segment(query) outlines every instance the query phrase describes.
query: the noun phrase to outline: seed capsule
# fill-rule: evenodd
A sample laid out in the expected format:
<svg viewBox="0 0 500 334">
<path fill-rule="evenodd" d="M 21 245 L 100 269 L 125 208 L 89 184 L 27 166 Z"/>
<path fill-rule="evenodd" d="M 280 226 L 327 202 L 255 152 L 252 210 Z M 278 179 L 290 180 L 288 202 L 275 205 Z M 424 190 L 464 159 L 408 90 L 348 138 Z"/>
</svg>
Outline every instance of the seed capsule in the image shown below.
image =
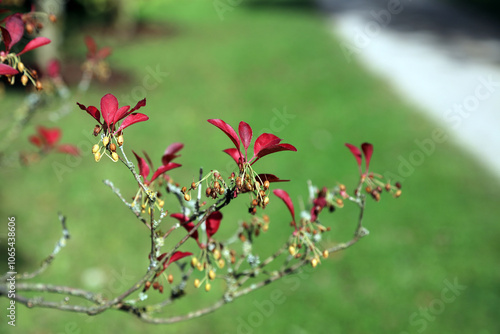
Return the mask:
<svg viewBox="0 0 500 334">
<path fill-rule="evenodd" d="M 219 260 L 221 258 L 221 254 L 219 250 L 220 249 L 215 249 L 213 253 L 213 254 L 215 260 Z"/>
<path fill-rule="evenodd" d="M 57 19 L 56 15 L 52 14 L 50 14 L 49 17 L 48 17 L 51 22 L 54 23 L 58 20 Z"/>
<path fill-rule="evenodd" d="M 214 189 L 218 191 L 220 187 L 220 185 L 218 181 L 215 181 L 213 187 Z"/>
<path fill-rule="evenodd" d="M 208 274 L 209 279 L 212 280 L 216 277 L 216 275 L 214 271 L 212 270 L 210 270 Z"/>
<path fill-rule="evenodd" d="M 107 145 L 108 145 L 110 141 L 109 136 L 108 138 L 107 136 L 103 138 L 102 143 L 103 141 L 103 146 L 107 147 Z"/>
<path fill-rule="evenodd" d="M 318 264 L 318 260 L 315 258 L 314 257 L 311 261 L 311 264 L 314 269 Z"/>
<path fill-rule="evenodd" d="M 31 23 L 27 23 L 25 27 L 26 31 L 30 34 L 33 32 L 34 28 L 32 24 Z"/>
<path fill-rule="evenodd" d="M 196 266 L 199 271 L 202 271 L 203 270 L 203 266 L 201 262 L 198 262 Z"/>
<path fill-rule="evenodd" d="M 184 185 L 181 189 L 181 191 L 183 194 L 186 193 L 187 189 Z"/>
<path fill-rule="evenodd" d="M 117 151 L 116 150 L 116 145 L 113 143 L 111 143 L 109 147 L 109 149 L 113 152 Z"/>
<path fill-rule="evenodd" d="M 151 284 L 150 280 L 149 282 L 148 280 L 145 284 L 145 289 L 143 290 L 148 290 L 150 288 Z"/>
<path fill-rule="evenodd" d="M 344 184 L 340 184 L 339 186 L 339 190 L 341 191 L 345 191 L 346 190 L 346 186 Z"/>
<path fill-rule="evenodd" d="M 191 265 L 193 268 L 197 266 L 198 262 L 197 258 L 195 257 L 194 256 L 191 260 Z"/>
<path fill-rule="evenodd" d="M 174 279 L 173 275 L 171 274 L 169 274 L 167 278 L 168 281 L 171 285 Z"/>
<path fill-rule="evenodd" d="M 21 71 L 21 73 L 24 72 L 25 68 L 24 64 L 21 62 L 19 62 L 17 66 L 20 73 Z"/>
<path fill-rule="evenodd" d="M 267 179 L 264 183 L 264 189 L 266 190 L 270 187 L 270 183 Z"/>
<path fill-rule="evenodd" d="M 269 202 L 269 197 L 265 196 L 267 197 L 265 197 L 263 202 L 264 206 L 267 206 Z"/>
<path fill-rule="evenodd" d="M 112 155 L 111 156 L 113 161 L 116 162 L 118 161 L 119 157 L 117 153 L 116 152 L 112 152 Z"/>
<path fill-rule="evenodd" d="M 191 197 L 188 193 L 186 193 L 184 194 L 184 198 L 186 201 L 190 201 Z"/>
<path fill-rule="evenodd" d="M 98 125 L 97 124 L 94 128 L 93 133 L 94 136 L 96 136 L 100 133 L 101 129 L 102 128 Z"/>
<path fill-rule="evenodd" d="M 92 153 L 94 154 L 99 151 L 99 145 L 95 144 L 96 145 L 93 145 L 92 149 Z"/>
<path fill-rule="evenodd" d="M 288 249 L 291 256 L 292 254 L 292 256 L 295 255 L 296 250 L 294 246 L 290 245 Z"/>
<path fill-rule="evenodd" d="M 211 188 L 207 188 L 206 191 L 206 196 L 209 197 L 210 197 L 212 190 Z"/>
<path fill-rule="evenodd" d="M 36 82 L 36 86 L 35 84 L 37 90 L 40 91 L 44 88 L 43 87 L 41 82 L 37 80 Z"/>
<path fill-rule="evenodd" d="M 192 182 L 191 187 L 191 189 L 195 189 L 196 187 L 196 183 L 194 182 Z"/>
<path fill-rule="evenodd" d="M 222 259 L 219 259 L 218 264 L 219 268 L 222 269 L 224 267 L 225 263 L 224 259 L 220 258 Z"/>
<path fill-rule="evenodd" d="M 220 187 L 219 192 L 220 195 L 223 195 L 225 191 L 226 190 L 222 187 Z"/>
<path fill-rule="evenodd" d="M 328 250 L 324 250 L 322 254 L 325 259 L 328 258 L 329 254 Z"/>
<path fill-rule="evenodd" d="M 205 286 L 205 291 L 208 292 L 209 292 L 211 288 L 211 284 L 210 283 L 206 283 Z"/>
<path fill-rule="evenodd" d="M 99 162 L 101 158 L 101 154 L 98 152 L 97 151 L 94 155 L 94 158 L 96 162 Z"/>
<path fill-rule="evenodd" d="M 159 288 L 159 282 L 154 282 L 153 285 L 153 287 L 155 290 Z"/>
<path fill-rule="evenodd" d="M 396 198 L 401 196 L 402 192 L 399 188 L 394 195 Z"/>
<path fill-rule="evenodd" d="M 196 288 L 198 288 L 199 287 L 201 283 L 199 279 L 195 279 L 194 282 L 195 289 Z"/>
<path fill-rule="evenodd" d="M 396 188 L 401 189 L 401 183 L 400 182 L 396 182 L 395 184 Z"/>
<path fill-rule="evenodd" d="M 388 191 L 392 190 L 391 189 L 391 186 L 388 182 L 385 186 L 385 190 Z"/>
<path fill-rule="evenodd" d="M 117 142 L 120 147 L 123 145 L 124 141 L 123 135 L 119 135 L 117 139 Z"/>
<path fill-rule="evenodd" d="M 22 75 L 21 80 L 22 85 L 25 86 L 26 86 L 26 85 L 28 82 L 28 77 L 26 75 Z"/>
</svg>

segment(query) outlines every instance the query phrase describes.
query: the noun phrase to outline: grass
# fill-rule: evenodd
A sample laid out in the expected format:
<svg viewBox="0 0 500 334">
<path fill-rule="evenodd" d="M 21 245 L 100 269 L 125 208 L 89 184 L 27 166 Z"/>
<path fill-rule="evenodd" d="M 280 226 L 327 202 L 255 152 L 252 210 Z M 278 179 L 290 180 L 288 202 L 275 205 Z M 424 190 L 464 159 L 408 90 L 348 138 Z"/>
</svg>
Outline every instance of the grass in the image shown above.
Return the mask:
<svg viewBox="0 0 500 334">
<path fill-rule="evenodd" d="M 125 42 L 97 36 L 99 45 L 113 45 L 112 67 L 127 71 L 136 79 L 125 87 L 97 86 L 77 102 L 97 105 L 101 96 L 109 92 L 121 98 L 140 91 L 149 68 L 168 73 L 155 89 L 146 90 L 148 122 L 131 127 L 127 134 L 127 149 L 146 150 L 157 163 L 166 145 L 178 140 L 187 144 L 179 161 L 185 166 L 171 175 L 187 186 L 200 168 L 224 170 L 230 159 L 219 151 L 230 146 L 229 140 L 205 119 L 221 118 L 234 126 L 243 119 L 257 131 L 273 128 L 278 136 L 298 147 L 298 153 L 283 152 L 267 157 L 254 166 L 293 181 L 283 185 L 298 206 L 299 198 L 307 196 L 306 179 L 318 185 L 334 185 L 338 180 L 352 187 L 358 177 L 354 160 L 343 144 L 370 141 L 376 146 L 371 170 L 398 174 L 399 158 L 409 159 L 411 153 L 418 149 L 414 141 L 429 138 L 436 126 L 395 95 L 389 87 L 356 64 L 347 64 L 335 38 L 329 34 L 320 14 L 295 10 L 236 7 L 221 22 L 210 3 L 194 2 L 185 6 L 156 2 L 141 11 L 142 17 L 168 23 L 176 33 L 172 35 L 136 38 Z M 500 305 L 498 255 L 498 182 L 449 139 L 424 160 L 403 182 L 403 196 L 397 200 L 384 196 L 379 204 L 369 200 L 365 223 L 371 234 L 354 247 L 322 263 L 320 267 L 269 286 L 222 308 L 217 312 L 192 321 L 156 329 L 122 313 L 111 311 L 96 317 L 18 306 L 17 330 L 28 333 L 133 332 L 152 330 L 189 333 L 201 330 L 206 333 L 410 333 L 499 332 L 494 310 Z M 97 164 L 87 154 L 59 179 L 53 169 L 56 162 L 66 163 L 65 156 L 53 155 L 28 168 L 2 170 L 1 216 L 16 215 L 18 264 L 20 271 L 33 268 L 49 253 L 60 234 L 56 211 L 67 214 L 72 239 L 39 281 L 79 286 L 115 295 L 142 273 L 147 263 L 148 240 L 142 227 L 100 181 L 108 177 L 130 197 L 136 187 L 126 170 L 106 159 Z M 270 231 L 258 238 L 265 253 L 290 233 L 284 207 L 275 197 L 267 210 L 272 219 Z M 91 133 L 94 123 L 76 109 L 56 124 L 64 129 L 63 141 L 90 147 L 91 141 L 81 132 Z M 354 229 L 356 210 L 348 207 L 328 217 L 326 224 L 334 228 L 325 242 L 347 241 Z M 200 291 L 171 308 L 171 313 L 182 314 L 213 297 Z M 225 213 L 224 224 L 230 225 L 245 215 L 247 201 L 242 199 Z M 455 280 L 466 287 L 452 302 L 440 304 L 443 289 Z M 420 315 L 420 308 L 445 306 L 428 321 Z M 67 42 L 72 54 L 82 50 L 80 35 Z M 52 125 L 40 114 L 31 124 Z M 291 116 L 281 122 L 271 120 L 284 111 Z M 28 151 L 28 145 L 22 137 L 14 147 Z M 280 295 L 279 305 L 266 303 L 273 295 Z M 9 105 L 22 98 L 6 96 Z M 23 134 L 24 138 L 33 132 L 31 126 Z M 6 300 L 0 299 L 0 308 L 5 308 Z M 3 320 L 0 329 L 8 328 Z"/>
</svg>

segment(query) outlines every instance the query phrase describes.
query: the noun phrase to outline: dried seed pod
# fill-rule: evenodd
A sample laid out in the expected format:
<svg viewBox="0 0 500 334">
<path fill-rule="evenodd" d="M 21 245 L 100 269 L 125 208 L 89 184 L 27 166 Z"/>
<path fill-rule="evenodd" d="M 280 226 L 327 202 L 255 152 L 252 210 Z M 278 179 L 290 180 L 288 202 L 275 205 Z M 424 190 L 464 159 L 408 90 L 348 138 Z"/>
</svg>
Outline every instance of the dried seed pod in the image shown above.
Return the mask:
<svg viewBox="0 0 500 334">
<path fill-rule="evenodd" d="M 187 189 L 184 185 L 181 189 L 181 191 L 183 194 L 186 193 Z"/>
<path fill-rule="evenodd" d="M 42 83 L 38 80 L 36 81 L 36 85 L 35 85 L 37 90 L 40 91 L 43 89 Z"/>
<path fill-rule="evenodd" d="M 388 191 L 392 190 L 391 189 L 391 186 L 388 182 L 385 186 L 385 190 Z"/>
<path fill-rule="evenodd" d="M 145 291 L 149 289 L 151 285 L 151 282 L 150 281 L 146 281 L 145 285 L 144 290 Z"/>
<path fill-rule="evenodd" d="M 210 197 L 212 190 L 211 188 L 206 188 L 206 196 L 209 197 Z"/>
<path fill-rule="evenodd" d="M 25 26 L 25 28 L 29 35 L 30 34 L 33 32 L 34 28 L 34 27 L 31 23 L 27 23 Z"/>
<path fill-rule="evenodd" d="M 397 189 L 401 189 L 401 187 L 402 187 L 400 182 L 396 182 L 395 185 Z"/>
<path fill-rule="evenodd" d="M 365 190 L 367 193 L 371 193 L 372 192 L 372 188 L 369 186 L 368 185 L 365 189 Z"/>
<path fill-rule="evenodd" d="M 219 191 L 219 195 L 223 195 L 225 193 L 225 189 L 222 187 L 220 187 Z"/>
<path fill-rule="evenodd" d="M 264 197 L 264 201 L 263 202 L 264 206 L 267 206 L 270 200 L 269 201 L 269 197 L 265 196 L 267 197 Z"/>
<path fill-rule="evenodd" d="M 52 14 L 48 14 L 50 15 L 48 17 L 51 22 L 54 23 L 58 20 L 57 19 L 56 15 Z"/>
<path fill-rule="evenodd" d="M 167 278 L 168 281 L 171 285 L 173 282 L 174 278 L 172 274 L 169 274 Z"/>
<path fill-rule="evenodd" d="M 195 189 L 196 187 L 196 183 L 194 182 L 192 182 L 191 187 L 191 189 Z"/>
<path fill-rule="evenodd" d="M 189 193 L 185 193 L 184 195 L 184 199 L 187 201 L 190 201 L 191 199 L 191 197 Z"/>
<path fill-rule="evenodd" d="M 110 151 L 115 152 L 116 150 L 116 145 L 113 143 L 112 142 L 109 146 Z"/>
<path fill-rule="evenodd" d="M 153 287 L 155 290 L 159 288 L 160 285 L 159 282 L 155 281 L 153 284 Z"/>
<path fill-rule="evenodd" d="M 93 133 L 94 136 L 96 136 L 100 133 L 101 129 L 102 128 L 98 125 L 97 124 L 94 128 Z"/>
<path fill-rule="evenodd" d="M 264 190 L 265 190 L 269 189 L 270 185 L 270 183 L 267 179 L 264 183 Z"/>
</svg>

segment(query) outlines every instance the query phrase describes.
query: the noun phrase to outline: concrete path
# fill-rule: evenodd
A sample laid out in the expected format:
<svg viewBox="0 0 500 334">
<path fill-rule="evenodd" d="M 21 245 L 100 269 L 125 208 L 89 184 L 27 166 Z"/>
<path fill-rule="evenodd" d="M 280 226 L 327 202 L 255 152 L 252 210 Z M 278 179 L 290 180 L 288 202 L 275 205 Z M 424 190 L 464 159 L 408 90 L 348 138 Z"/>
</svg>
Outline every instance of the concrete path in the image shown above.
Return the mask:
<svg viewBox="0 0 500 334">
<path fill-rule="evenodd" d="M 341 47 L 347 63 L 356 60 L 387 81 L 403 96 L 432 118 L 450 135 L 452 140 L 465 148 L 496 175 L 500 176 L 500 20 L 495 21 L 481 13 L 462 8 L 452 7 L 435 0 L 319 0 L 320 4 L 331 16 L 331 31 L 342 38 Z M 432 129 L 429 130 L 428 138 L 432 138 Z"/>
</svg>

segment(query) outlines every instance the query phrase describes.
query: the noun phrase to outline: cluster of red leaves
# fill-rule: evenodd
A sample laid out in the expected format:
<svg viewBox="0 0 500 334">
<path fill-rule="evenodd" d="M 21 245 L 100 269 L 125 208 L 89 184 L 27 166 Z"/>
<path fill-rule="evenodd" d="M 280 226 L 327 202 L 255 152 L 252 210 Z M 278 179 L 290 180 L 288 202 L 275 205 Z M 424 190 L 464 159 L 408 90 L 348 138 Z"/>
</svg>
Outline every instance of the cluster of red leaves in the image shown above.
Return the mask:
<svg viewBox="0 0 500 334">
<path fill-rule="evenodd" d="M 52 129 L 39 126 L 37 129 L 37 134 L 29 137 L 29 141 L 36 146 L 40 148 L 43 153 L 48 153 L 51 151 L 55 150 L 59 152 L 64 153 L 70 154 L 75 156 L 79 156 L 79 151 L 77 147 L 69 144 L 61 144 L 57 145 L 62 135 L 61 129 L 57 128 L 52 128 Z"/>
<path fill-rule="evenodd" d="M 152 177 L 148 181 L 147 177 L 150 175 L 150 170 L 153 169 L 153 164 L 147 153 L 143 151 L 143 153 L 146 159 L 141 157 L 133 151 L 132 151 L 136 158 L 138 162 L 139 173 L 143 178 L 145 185 L 149 185 L 161 175 L 162 175 L 168 171 L 181 166 L 181 164 L 170 162 L 174 159 L 180 156 L 176 154 L 178 152 L 185 146 L 181 143 L 173 143 L 167 147 L 162 157 L 162 165 L 153 173 Z"/>
</svg>

